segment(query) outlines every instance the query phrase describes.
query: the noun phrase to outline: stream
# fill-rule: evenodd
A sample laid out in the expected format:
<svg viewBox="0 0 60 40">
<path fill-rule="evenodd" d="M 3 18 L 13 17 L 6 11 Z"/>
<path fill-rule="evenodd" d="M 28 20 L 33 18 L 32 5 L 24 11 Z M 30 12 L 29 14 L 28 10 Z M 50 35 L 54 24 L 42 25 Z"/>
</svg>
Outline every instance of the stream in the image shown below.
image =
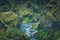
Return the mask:
<svg viewBox="0 0 60 40">
<path fill-rule="evenodd" d="M 36 40 L 36 37 L 35 39 L 34 34 L 38 31 L 32 28 L 32 26 L 36 23 L 27 23 L 25 24 L 21 24 L 20 29 L 21 27 L 22 32 L 23 32 L 28 36 L 32 39 L 30 40 Z"/>
</svg>

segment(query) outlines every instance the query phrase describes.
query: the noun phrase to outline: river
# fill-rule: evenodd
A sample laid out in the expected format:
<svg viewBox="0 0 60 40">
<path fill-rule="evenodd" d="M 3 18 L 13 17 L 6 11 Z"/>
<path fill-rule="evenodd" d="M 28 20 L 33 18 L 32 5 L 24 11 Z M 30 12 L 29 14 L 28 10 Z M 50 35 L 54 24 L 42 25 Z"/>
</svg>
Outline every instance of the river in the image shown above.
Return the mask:
<svg viewBox="0 0 60 40">
<path fill-rule="evenodd" d="M 32 26 L 36 23 L 27 23 L 25 24 L 21 24 L 20 29 L 21 27 L 22 32 L 23 32 L 28 36 L 32 39 L 30 40 L 36 40 L 36 37 L 35 39 L 34 34 L 38 31 L 32 28 Z"/>
</svg>

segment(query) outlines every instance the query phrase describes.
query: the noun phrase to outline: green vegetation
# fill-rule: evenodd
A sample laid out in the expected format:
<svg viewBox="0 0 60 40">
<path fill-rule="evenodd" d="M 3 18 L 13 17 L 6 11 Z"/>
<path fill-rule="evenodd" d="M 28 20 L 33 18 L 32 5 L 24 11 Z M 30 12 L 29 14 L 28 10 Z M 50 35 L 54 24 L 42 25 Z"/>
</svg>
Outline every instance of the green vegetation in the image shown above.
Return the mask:
<svg viewBox="0 0 60 40">
<path fill-rule="evenodd" d="M 18 15 L 15 13 L 10 11 L 8 12 L 4 12 L 0 13 L 0 40 L 30 40 L 29 37 L 21 32 L 20 29 L 19 30 L 16 26 L 18 21 Z"/>
<path fill-rule="evenodd" d="M 5 31 L 2 29 L 0 29 L 0 40 L 30 40 L 27 35 L 23 34 L 20 30 L 15 27 L 13 28 L 6 29 L 6 31 Z"/>
<path fill-rule="evenodd" d="M 59 14 L 60 12 L 59 12 L 60 10 L 59 7 L 60 7 L 59 5 L 60 3 L 59 3 L 59 0 L 57 0 L 55 1 L 55 0 L 51 1 L 48 4 L 49 7 L 51 7 L 51 10 L 50 11 L 49 10 L 47 14 L 45 19 L 42 17 L 42 19 L 43 21 L 40 22 L 40 26 L 38 28 L 40 27 L 40 29 L 38 31 L 35 35 L 38 40 L 41 39 L 41 40 L 60 40 L 60 32 L 59 31 L 60 31 L 60 14 Z M 57 2 L 57 4 L 53 6 L 53 3 L 52 2 Z M 44 21 L 47 20 L 47 19 L 51 21 L 47 23 L 47 22 Z M 58 5 L 57 7 L 55 6 Z M 58 10 L 59 9 L 59 10 Z M 50 25 L 51 24 L 51 25 Z M 43 26 L 42 25 L 43 25 Z"/>
<path fill-rule="evenodd" d="M 40 22 L 38 22 L 31 28 L 38 29 L 38 24 L 39 26 Z"/>
<path fill-rule="evenodd" d="M 38 31 L 35 35 L 38 40 L 41 40 L 39 39 L 44 40 L 60 40 L 60 0 L 1 0 L 0 3 L 0 40 L 30 40 L 30 39 L 26 34 L 22 33 L 22 32 L 17 26 L 21 27 L 20 26 L 21 24 L 26 23 L 30 23 L 35 22 L 36 24 L 31 28 L 37 29 L 35 30 L 39 30 Z"/>
</svg>

